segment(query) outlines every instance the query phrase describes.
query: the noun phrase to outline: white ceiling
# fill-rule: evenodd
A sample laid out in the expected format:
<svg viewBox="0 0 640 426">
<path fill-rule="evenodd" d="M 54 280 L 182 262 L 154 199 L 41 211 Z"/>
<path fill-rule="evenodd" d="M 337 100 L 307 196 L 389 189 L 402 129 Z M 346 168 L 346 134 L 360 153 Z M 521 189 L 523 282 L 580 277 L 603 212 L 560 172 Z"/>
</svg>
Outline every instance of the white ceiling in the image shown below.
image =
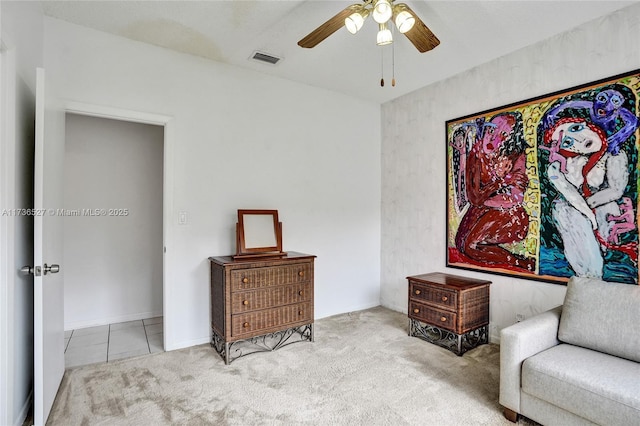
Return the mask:
<svg viewBox="0 0 640 426">
<path fill-rule="evenodd" d="M 46 15 L 121 36 L 326 89 L 336 91 L 365 100 L 382 103 L 575 27 L 638 1 L 545 1 L 454 1 L 404 0 L 419 16 L 442 42 L 431 52 L 419 53 L 403 35 L 397 33 L 392 47 L 380 47 L 375 44 L 376 24 L 369 18 L 361 31 L 354 36 L 342 28 L 313 49 L 302 49 L 296 42 L 354 1 L 303 0 L 165 1 L 58 1 L 48 0 L 41 3 Z M 284 58 L 277 65 L 271 65 L 250 59 L 255 50 Z M 393 51 L 397 86 L 391 88 Z M 385 87 L 379 86 L 384 63 Z"/>
</svg>

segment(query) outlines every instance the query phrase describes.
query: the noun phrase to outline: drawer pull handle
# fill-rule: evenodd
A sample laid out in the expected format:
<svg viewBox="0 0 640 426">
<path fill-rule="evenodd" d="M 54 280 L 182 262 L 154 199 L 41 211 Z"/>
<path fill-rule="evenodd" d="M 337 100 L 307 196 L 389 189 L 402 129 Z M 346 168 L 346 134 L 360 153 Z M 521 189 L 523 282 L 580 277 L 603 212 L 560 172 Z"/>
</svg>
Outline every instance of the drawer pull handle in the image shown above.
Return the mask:
<svg viewBox="0 0 640 426">
<path fill-rule="evenodd" d="M 248 277 L 247 279 L 246 277 L 242 279 L 242 282 L 246 284 L 247 282 L 248 284 L 249 279 L 248 281 Z"/>
<path fill-rule="evenodd" d="M 442 296 L 442 301 L 445 302 L 449 299 L 448 298 L 447 296 Z"/>
<path fill-rule="evenodd" d="M 418 295 L 422 294 L 421 293 L 421 291 L 419 290 L 415 290 L 415 294 Z"/>
<path fill-rule="evenodd" d="M 299 316 L 303 315 L 303 311 L 301 310 L 299 310 L 298 315 L 301 315 Z"/>
<path fill-rule="evenodd" d="M 301 278 L 302 277 L 304 276 L 304 271 L 299 271 L 298 274 Z"/>
<path fill-rule="evenodd" d="M 303 295 L 303 291 L 301 290 L 297 293 L 301 296 Z"/>
<path fill-rule="evenodd" d="M 243 302 L 243 306 L 244 304 L 245 306 L 249 304 L 249 301 L 248 300 L 244 300 Z"/>
<path fill-rule="evenodd" d="M 416 314 L 420 312 L 420 310 L 416 308 L 412 311 Z"/>
<path fill-rule="evenodd" d="M 447 320 L 448 319 L 444 316 L 443 316 L 440 318 L 441 322 L 446 322 Z"/>
<path fill-rule="evenodd" d="M 243 324 L 243 328 L 248 328 L 250 324 L 248 322 L 244 322 Z"/>
</svg>

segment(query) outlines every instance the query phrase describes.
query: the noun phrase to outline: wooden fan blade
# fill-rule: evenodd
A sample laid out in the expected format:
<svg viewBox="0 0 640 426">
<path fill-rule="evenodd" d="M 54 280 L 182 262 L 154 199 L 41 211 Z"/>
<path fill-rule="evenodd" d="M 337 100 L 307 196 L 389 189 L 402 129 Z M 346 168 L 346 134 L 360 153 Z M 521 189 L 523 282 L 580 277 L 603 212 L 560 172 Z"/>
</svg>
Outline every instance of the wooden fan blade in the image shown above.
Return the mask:
<svg viewBox="0 0 640 426">
<path fill-rule="evenodd" d="M 412 14 L 415 18 L 415 24 L 411 29 L 404 34 L 414 45 L 421 53 L 427 52 L 440 44 L 439 40 L 433 33 L 415 13 L 415 12 L 405 5 L 406 10 Z"/>
<path fill-rule="evenodd" d="M 331 18 L 298 42 L 298 45 L 304 48 L 312 48 L 324 40 L 343 26 L 344 26 L 344 20 L 354 12 L 354 5 L 351 5 L 340 12 Z"/>
</svg>

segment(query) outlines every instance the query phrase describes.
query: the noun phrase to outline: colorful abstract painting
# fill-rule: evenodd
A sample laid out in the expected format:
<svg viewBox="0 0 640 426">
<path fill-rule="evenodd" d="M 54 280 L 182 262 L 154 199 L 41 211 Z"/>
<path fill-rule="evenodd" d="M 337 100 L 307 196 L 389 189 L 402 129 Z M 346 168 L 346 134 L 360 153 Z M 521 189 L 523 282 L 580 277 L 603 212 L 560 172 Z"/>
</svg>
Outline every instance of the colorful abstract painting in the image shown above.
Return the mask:
<svg viewBox="0 0 640 426">
<path fill-rule="evenodd" d="M 515 276 L 564 284 L 572 276 L 594 277 L 613 282 L 638 284 L 638 158 L 640 69 L 632 72 L 488 111 L 447 121 L 447 266 Z"/>
</svg>

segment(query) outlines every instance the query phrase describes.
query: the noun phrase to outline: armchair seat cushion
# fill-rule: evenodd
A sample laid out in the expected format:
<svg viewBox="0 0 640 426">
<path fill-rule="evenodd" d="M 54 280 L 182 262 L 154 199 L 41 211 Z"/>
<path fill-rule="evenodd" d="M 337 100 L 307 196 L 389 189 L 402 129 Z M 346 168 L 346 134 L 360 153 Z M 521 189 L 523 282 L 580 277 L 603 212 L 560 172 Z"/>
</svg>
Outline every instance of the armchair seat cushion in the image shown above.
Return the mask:
<svg viewBox="0 0 640 426">
<path fill-rule="evenodd" d="M 526 393 L 598 424 L 637 424 L 640 417 L 640 363 L 609 355 L 596 351 L 568 344 L 561 344 L 526 359 L 522 367 L 522 392 Z"/>
</svg>

